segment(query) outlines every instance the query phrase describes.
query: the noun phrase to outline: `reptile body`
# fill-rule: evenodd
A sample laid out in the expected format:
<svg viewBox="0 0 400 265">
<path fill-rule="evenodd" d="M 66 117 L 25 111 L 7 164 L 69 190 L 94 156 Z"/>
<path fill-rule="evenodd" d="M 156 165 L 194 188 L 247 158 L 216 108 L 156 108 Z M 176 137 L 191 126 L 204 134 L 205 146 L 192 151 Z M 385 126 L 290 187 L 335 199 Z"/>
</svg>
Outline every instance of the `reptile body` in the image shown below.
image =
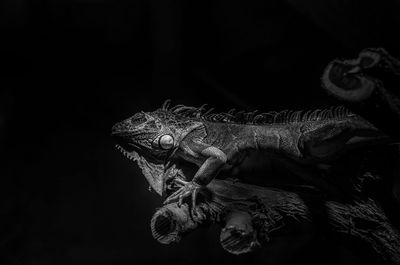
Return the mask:
<svg viewBox="0 0 400 265">
<path fill-rule="evenodd" d="M 296 163 L 307 164 L 328 162 L 349 149 L 359 146 L 384 141 L 387 137 L 367 121 L 342 107 L 304 112 L 300 111 L 293 111 L 271 112 L 258 114 L 254 112 L 237 112 L 233 110 L 227 113 L 212 114 L 211 110 L 206 111 L 204 106 L 198 108 L 181 105 L 170 108 L 167 100 L 161 108 L 153 112 L 140 112 L 129 118 L 115 125 L 111 133 L 119 139 L 120 149 L 128 156 L 130 151 L 140 153 L 158 163 L 162 162 L 167 166 L 172 159 L 183 159 L 199 166 L 198 170 L 191 181 L 187 182 L 179 179 L 180 188 L 166 199 L 166 204 L 177 199 L 181 202 L 186 197 L 192 195 L 193 204 L 200 188 L 206 186 L 218 173 L 222 167 L 237 163 L 245 152 L 250 150 L 267 152 L 272 155 L 286 158 Z M 153 182 L 149 184 L 161 195 L 164 188 L 156 187 Z"/>
</svg>

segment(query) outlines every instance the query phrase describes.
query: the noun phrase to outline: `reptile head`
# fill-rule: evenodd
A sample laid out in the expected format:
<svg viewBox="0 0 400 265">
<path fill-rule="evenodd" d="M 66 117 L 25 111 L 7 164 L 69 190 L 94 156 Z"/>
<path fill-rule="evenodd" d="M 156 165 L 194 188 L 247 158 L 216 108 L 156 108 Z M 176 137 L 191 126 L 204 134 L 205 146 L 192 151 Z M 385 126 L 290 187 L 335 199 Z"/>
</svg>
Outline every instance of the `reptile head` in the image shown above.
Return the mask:
<svg viewBox="0 0 400 265">
<path fill-rule="evenodd" d="M 199 124 L 190 119 L 181 115 L 177 115 L 163 107 L 153 112 L 139 112 L 131 117 L 116 124 L 112 127 L 112 135 L 118 140 L 117 148 L 127 157 L 132 160 L 137 160 L 138 155 L 144 158 L 146 162 L 141 167 L 143 173 L 151 186 L 157 193 L 162 194 L 164 190 L 165 178 L 171 176 L 164 176 L 160 168 L 164 169 L 167 162 L 177 149 L 182 139 L 194 128 Z"/>
<path fill-rule="evenodd" d="M 112 128 L 112 135 L 117 138 L 118 143 L 126 152 L 135 151 L 162 163 L 167 156 L 177 145 L 175 138 L 174 132 L 158 117 L 157 112 L 150 113 L 140 112 L 116 124 Z"/>
</svg>

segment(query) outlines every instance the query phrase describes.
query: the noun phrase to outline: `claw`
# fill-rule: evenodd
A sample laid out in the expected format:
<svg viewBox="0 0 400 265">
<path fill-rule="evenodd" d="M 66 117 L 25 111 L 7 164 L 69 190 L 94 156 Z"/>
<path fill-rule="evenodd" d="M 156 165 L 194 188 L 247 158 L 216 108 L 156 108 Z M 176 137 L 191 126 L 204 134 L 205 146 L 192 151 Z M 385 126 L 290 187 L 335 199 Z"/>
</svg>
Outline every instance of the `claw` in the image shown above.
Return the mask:
<svg viewBox="0 0 400 265">
<path fill-rule="evenodd" d="M 180 208 L 182 204 L 184 199 L 189 196 L 192 196 L 192 210 L 195 209 L 196 205 L 195 205 L 198 192 L 201 187 L 201 186 L 195 183 L 191 182 L 187 182 L 183 180 L 177 179 L 176 178 L 176 182 L 181 185 L 183 186 L 179 188 L 179 189 L 169 196 L 164 202 L 164 204 L 167 204 L 178 199 L 178 205 Z"/>
<path fill-rule="evenodd" d="M 180 190 L 181 190 L 181 188 L 179 189 L 172 194 L 165 200 L 163 204 L 164 204 L 164 205 L 169 203 L 173 201 L 177 198 L 178 198 Z"/>
<path fill-rule="evenodd" d="M 192 209 L 195 209 L 197 196 L 199 190 L 197 189 L 195 189 L 192 193 Z"/>
<path fill-rule="evenodd" d="M 191 213 L 193 217 L 198 217 L 196 205 L 196 201 L 199 190 L 200 189 L 195 189 L 192 194 L 192 204 Z"/>
<path fill-rule="evenodd" d="M 183 185 L 187 185 L 188 182 L 178 178 L 176 178 L 175 181 L 176 183 L 185 186 Z"/>
</svg>

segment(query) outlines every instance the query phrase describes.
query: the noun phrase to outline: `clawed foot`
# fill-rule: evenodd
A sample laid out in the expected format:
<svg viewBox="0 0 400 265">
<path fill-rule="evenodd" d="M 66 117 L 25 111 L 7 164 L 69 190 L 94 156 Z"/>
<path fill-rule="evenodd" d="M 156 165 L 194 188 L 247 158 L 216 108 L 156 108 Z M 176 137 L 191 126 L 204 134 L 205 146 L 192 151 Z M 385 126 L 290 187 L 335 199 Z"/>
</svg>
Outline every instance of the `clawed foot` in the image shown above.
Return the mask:
<svg viewBox="0 0 400 265">
<path fill-rule="evenodd" d="M 183 180 L 179 179 L 175 179 L 176 183 L 181 186 L 181 187 L 167 198 L 164 202 L 164 204 L 167 204 L 178 199 L 178 204 L 179 208 L 182 204 L 184 198 L 191 196 L 192 200 L 192 214 L 196 215 L 195 208 L 196 210 L 196 201 L 197 195 L 200 190 L 202 186 L 193 182 L 187 182 Z"/>
</svg>

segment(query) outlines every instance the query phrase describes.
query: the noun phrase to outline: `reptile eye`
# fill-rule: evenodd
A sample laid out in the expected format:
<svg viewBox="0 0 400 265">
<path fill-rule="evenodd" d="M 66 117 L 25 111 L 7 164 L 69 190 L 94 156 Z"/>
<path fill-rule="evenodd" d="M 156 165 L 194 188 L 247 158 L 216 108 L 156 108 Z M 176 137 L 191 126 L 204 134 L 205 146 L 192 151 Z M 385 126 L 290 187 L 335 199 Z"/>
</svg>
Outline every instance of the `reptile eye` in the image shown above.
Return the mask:
<svg viewBox="0 0 400 265">
<path fill-rule="evenodd" d="M 159 139 L 159 146 L 163 149 L 167 150 L 172 148 L 174 144 L 174 140 L 172 136 L 167 134 L 162 136 Z"/>
</svg>

